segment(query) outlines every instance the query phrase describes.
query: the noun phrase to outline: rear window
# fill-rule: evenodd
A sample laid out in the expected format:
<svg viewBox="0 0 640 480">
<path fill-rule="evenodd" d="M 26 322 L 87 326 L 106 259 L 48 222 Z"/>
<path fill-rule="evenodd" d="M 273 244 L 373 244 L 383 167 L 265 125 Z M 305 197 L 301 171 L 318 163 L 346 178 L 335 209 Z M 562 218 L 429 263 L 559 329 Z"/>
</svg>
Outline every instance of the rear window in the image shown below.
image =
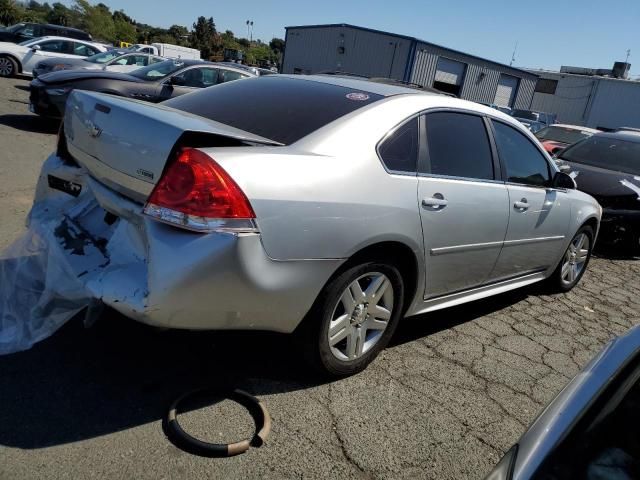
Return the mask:
<svg viewBox="0 0 640 480">
<path fill-rule="evenodd" d="M 164 105 L 198 115 L 285 144 L 291 144 L 320 128 L 343 116 L 383 98 L 383 96 L 371 93 L 314 81 L 273 76 L 226 83 L 166 101 Z"/>
</svg>

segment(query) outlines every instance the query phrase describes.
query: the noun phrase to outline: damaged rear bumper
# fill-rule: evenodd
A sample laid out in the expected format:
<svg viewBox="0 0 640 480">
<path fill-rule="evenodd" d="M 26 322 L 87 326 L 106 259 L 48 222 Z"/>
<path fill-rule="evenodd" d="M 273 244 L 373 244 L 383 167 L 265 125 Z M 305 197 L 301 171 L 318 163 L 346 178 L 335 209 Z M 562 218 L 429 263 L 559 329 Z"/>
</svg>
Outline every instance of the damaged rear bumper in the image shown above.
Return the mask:
<svg viewBox="0 0 640 480">
<path fill-rule="evenodd" d="M 189 329 L 254 329 L 287 332 L 293 331 L 312 305 L 319 291 L 342 261 L 338 260 L 314 260 L 274 261 L 266 255 L 258 233 L 239 234 L 223 233 L 197 234 L 159 223 L 141 214 L 143 205 L 130 200 L 91 178 L 83 168 L 67 165 L 53 154 L 44 164 L 38 184 L 35 201 L 28 222 L 30 227 L 46 231 L 50 249 L 56 249 L 55 261 L 63 262 L 69 278 L 56 280 L 80 285 L 91 302 L 100 301 L 131 318 L 155 326 Z M 71 188 L 81 192 L 67 192 Z M 60 179 L 66 187 L 61 188 Z"/>
</svg>

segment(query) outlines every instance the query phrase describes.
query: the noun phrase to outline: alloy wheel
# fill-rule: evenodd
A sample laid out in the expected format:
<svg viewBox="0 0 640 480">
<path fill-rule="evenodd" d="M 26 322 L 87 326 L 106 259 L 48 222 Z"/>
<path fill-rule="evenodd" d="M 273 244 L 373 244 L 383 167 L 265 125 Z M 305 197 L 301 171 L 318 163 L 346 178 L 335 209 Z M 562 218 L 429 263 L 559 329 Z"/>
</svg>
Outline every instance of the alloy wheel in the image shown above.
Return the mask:
<svg viewBox="0 0 640 480">
<path fill-rule="evenodd" d="M 590 251 L 590 239 L 586 233 L 579 233 L 571 242 L 564 256 L 561 272 L 561 276 L 562 282 L 566 285 L 573 284 L 580 276 L 585 267 Z"/>
<path fill-rule="evenodd" d="M 392 316 L 394 293 L 392 284 L 387 276 L 379 272 L 370 272 L 359 277 L 348 285 L 340 297 L 334 309 L 328 326 L 327 337 L 332 354 L 338 359 L 344 361 L 350 361 L 358 359 L 368 352 L 382 337 Z"/>
<path fill-rule="evenodd" d="M 5 57 L 0 57 L 0 76 L 9 76 L 13 74 L 13 64 L 11 60 Z"/>
</svg>

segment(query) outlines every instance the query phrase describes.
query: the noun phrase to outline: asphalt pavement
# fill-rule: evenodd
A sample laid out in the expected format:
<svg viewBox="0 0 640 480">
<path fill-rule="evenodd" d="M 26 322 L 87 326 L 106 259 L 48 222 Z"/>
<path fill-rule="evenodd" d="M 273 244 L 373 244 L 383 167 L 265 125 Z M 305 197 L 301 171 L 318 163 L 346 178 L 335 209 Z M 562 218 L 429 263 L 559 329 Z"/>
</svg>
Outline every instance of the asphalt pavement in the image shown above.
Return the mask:
<svg viewBox="0 0 640 480">
<path fill-rule="evenodd" d="M 287 336 L 249 333 L 202 333 L 159 331 L 108 312 L 88 331 L 75 320 L 29 351 L 0 358 L 0 479 L 124 478 L 149 479 L 211 478 L 218 479 L 380 478 L 475 479 L 486 475 L 539 412 L 608 340 L 640 322 L 640 260 L 594 257 L 580 285 L 568 294 L 550 295 L 535 286 L 462 306 L 402 321 L 390 346 L 363 374 L 326 384 L 310 376 Z M 265 445 L 237 457 L 222 459 L 201 458 L 180 451 L 167 440 L 160 421 L 174 398 L 187 389 L 202 385 L 239 387 L 263 399 L 271 413 L 274 427 Z M 21 235 L 41 163 L 54 148 L 57 125 L 28 113 L 27 80 L 0 79 L 0 249 Z M 244 409 L 226 401 L 209 406 L 191 405 L 180 419 L 188 431 L 210 441 L 227 442 L 248 436 L 253 426 Z"/>
</svg>

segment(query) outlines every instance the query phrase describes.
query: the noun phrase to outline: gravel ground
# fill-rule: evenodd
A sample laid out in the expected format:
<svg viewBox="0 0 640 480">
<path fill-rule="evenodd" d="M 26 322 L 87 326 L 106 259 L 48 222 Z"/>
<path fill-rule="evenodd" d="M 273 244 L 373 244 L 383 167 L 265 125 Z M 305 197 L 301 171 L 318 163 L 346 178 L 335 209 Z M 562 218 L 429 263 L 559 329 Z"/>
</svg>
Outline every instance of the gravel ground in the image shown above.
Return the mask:
<svg viewBox="0 0 640 480">
<path fill-rule="evenodd" d="M 361 375 L 331 383 L 318 383 L 306 374 L 287 336 L 237 333 L 210 334 L 153 330 L 112 313 L 105 314 L 94 328 L 85 330 L 75 321 L 29 351 L 0 358 L 0 478 L 225 478 L 423 478 L 444 479 L 483 478 L 541 410 L 608 340 L 640 322 L 640 261 L 594 257 L 581 284 L 569 294 L 550 296 L 533 287 L 402 322 L 390 347 Z M 205 384 L 238 386 L 264 399 L 273 417 L 273 431 L 264 447 L 230 459 L 208 459 L 188 455 L 168 443 L 160 421 L 172 399 L 188 388 Z M 54 147 L 56 126 L 27 113 L 27 81 L 0 79 L 0 247 L 6 246 L 21 232 L 41 162 Z M 180 418 L 190 432 L 212 440 L 227 441 L 247 435 L 252 426 L 244 411 L 228 401 L 203 408 L 192 407 Z"/>
</svg>

